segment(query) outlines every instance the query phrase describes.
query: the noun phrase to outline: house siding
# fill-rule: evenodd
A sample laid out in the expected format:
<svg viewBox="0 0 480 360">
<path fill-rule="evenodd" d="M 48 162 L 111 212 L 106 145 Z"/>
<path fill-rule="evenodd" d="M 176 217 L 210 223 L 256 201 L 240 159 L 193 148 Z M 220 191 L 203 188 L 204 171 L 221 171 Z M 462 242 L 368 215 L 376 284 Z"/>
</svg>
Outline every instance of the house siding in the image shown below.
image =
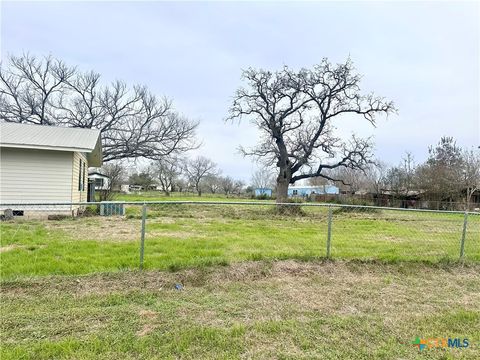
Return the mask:
<svg viewBox="0 0 480 360">
<path fill-rule="evenodd" d="M 72 152 L 41 150 L 11 148 L 1 147 L 0 152 L 0 201 L 4 203 L 10 202 L 14 203 L 39 202 L 37 203 L 67 202 L 71 201 L 72 197 Z"/>
<path fill-rule="evenodd" d="M 313 186 L 307 187 L 303 187 L 299 186 L 289 187 L 288 190 L 288 196 L 310 196 L 313 192 L 317 195 L 327 194 L 332 195 L 339 194 L 339 190 L 336 186 L 328 185 L 324 185 L 326 186 L 311 187 Z"/>
<path fill-rule="evenodd" d="M 72 202 L 87 202 L 88 180 L 88 164 L 87 159 L 85 154 L 77 152 L 73 152 L 72 159 L 71 186 L 71 196 Z M 83 178 L 83 190 L 79 190 L 78 186 L 79 182 L 80 170 L 80 159 L 82 162 L 82 164 L 85 164 L 85 170 L 86 171 L 82 172 Z"/>
<path fill-rule="evenodd" d="M 272 195 L 272 189 L 268 188 L 257 188 L 253 191 L 255 191 L 255 196 L 260 196 L 265 195 L 269 197 L 273 196 Z"/>
</svg>

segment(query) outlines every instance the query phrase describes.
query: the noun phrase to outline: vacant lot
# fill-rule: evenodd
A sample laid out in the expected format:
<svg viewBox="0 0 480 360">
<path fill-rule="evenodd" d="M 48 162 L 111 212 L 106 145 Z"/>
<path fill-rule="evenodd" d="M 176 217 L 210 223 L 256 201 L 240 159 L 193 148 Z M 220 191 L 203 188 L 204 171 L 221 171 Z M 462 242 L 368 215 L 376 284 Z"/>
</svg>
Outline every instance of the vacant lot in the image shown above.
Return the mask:
<svg viewBox="0 0 480 360">
<path fill-rule="evenodd" d="M 344 358 L 359 359 L 382 358 L 475 358 L 479 356 L 480 316 L 480 216 L 470 216 L 465 246 L 465 265 L 458 263 L 463 215 L 385 211 L 333 211 L 331 261 L 325 261 L 327 232 L 327 208 L 306 208 L 295 216 L 277 215 L 272 206 L 210 206 L 202 205 L 151 205 L 148 209 L 144 272 L 135 271 L 139 264 L 140 207 L 129 206 L 126 218 L 86 217 L 73 220 L 51 221 L 20 220 L 1 224 L 1 325 L 2 359 L 93 358 L 115 359 L 122 358 Z M 467 349 L 418 351 L 410 343 L 417 337 L 468 337 L 472 345 Z M 175 289 L 175 284 L 181 284 L 181 290 Z"/>
<path fill-rule="evenodd" d="M 473 359 L 480 356 L 478 341 L 480 337 L 480 268 L 477 264 L 463 267 L 457 265 L 439 266 L 407 263 L 389 264 L 346 262 L 298 262 L 289 260 L 273 262 L 249 262 L 230 266 L 195 269 L 176 272 L 127 272 L 82 276 L 59 276 L 3 282 L 2 287 L 1 319 L 2 359 L 30 358 L 35 359 L 66 358 L 88 359 L 191 358 L 246 358 L 393 359 L 430 358 L 434 359 L 457 358 Z M 467 349 L 419 351 L 410 344 L 417 337 L 457 337 L 470 339 L 472 346 Z M 175 290 L 174 284 L 182 284 L 182 290 Z"/>
<path fill-rule="evenodd" d="M 147 269 L 177 269 L 220 264 L 224 265 L 246 260 L 279 259 L 296 259 L 311 260 L 325 257 L 327 237 L 327 208 L 304 208 L 303 214 L 295 216 L 280 216 L 275 214 L 273 207 L 240 206 L 174 205 L 151 205 L 148 209 L 146 233 L 145 264 Z M 62 274 L 81 274 L 138 268 L 139 261 L 140 217 L 140 206 L 128 207 L 126 217 L 95 217 L 58 221 L 19 221 L 1 224 L 2 275 L 4 279 L 19 276 Z M 342 211 L 336 209 L 333 216 L 331 250 L 332 257 L 338 259 L 362 259 L 367 260 L 447 262 L 458 261 L 463 222 L 463 215 L 390 211 Z M 471 214 L 465 246 L 466 261 L 480 261 L 480 216 Z"/>
</svg>

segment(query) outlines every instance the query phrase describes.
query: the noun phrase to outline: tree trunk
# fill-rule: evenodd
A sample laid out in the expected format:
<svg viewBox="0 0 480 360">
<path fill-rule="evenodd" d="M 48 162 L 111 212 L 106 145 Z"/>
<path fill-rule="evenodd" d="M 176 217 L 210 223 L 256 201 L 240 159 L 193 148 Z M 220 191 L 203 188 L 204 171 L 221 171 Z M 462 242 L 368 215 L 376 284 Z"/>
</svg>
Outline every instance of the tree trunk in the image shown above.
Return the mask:
<svg viewBox="0 0 480 360">
<path fill-rule="evenodd" d="M 284 203 L 288 202 L 288 187 L 290 182 L 291 176 L 291 172 L 289 168 L 287 167 L 282 167 L 277 178 L 276 201 L 278 203 Z"/>
<path fill-rule="evenodd" d="M 288 183 L 282 179 L 282 181 L 277 181 L 276 198 L 276 202 L 279 203 L 284 203 L 288 201 Z"/>
</svg>

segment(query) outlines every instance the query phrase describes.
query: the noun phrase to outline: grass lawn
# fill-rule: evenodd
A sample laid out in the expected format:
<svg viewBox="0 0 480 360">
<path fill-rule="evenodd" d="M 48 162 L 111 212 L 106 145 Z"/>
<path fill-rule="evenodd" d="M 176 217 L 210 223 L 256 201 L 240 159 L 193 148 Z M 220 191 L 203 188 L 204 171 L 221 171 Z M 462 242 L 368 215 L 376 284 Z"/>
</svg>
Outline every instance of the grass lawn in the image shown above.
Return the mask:
<svg viewBox="0 0 480 360">
<path fill-rule="evenodd" d="M 276 215 L 272 206 L 244 206 L 172 205 L 149 205 L 148 212 L 144 272 L 136 271 L 139 261 L 140 207 L 128 206 L 126 217 L 87 217 L 62 221 L 18 220 L 1 224 L 1 359 L 100 358 L 283 358 L 360 359 L 383 358 L 479 358 L 480 335 L 480 216 L 470 215 L 465 246 L 465 266 L 458 263 L 463 215 L 381 211 L 353 212 L 334 210 L 331 252 L 334 261 L 326 261 L 327 208 L 306 208 L 297 216 Z M 472 345 L 467 349 L 430 350 L 419 353 L 410 343 L 417 337 L 467 337 Z M 183 284 L 183 290 L 174 290 L 175 283 Z"/>
<path fill-rule="evenodd" d="M 297 359 L 303 358 L 334 359 L 450 359 L 457 358 L 472 359 L 480 357 L 480 286 L 480 265 L 429 265 L 418 263 L 385 264 L 336 261 L 332 262 L 287 260 L 274 262 L 264 261 L 239 263 L 231 266 L 199 268 L 174 272 L 122 272 L 75 276 L 58 276 L 6 281 L 2 283 L 1 324 L 2 359 L 40 359 L 63 358 L 87 359 L 252 358 Z M 451 337 L 468 338 L 471 345 L 465 349 L 433 349 L 420 351 L 410 343 L 417 337 Z M 183 285 L 182 291 L 173 288 L 178 282 Z"/>
<path fill-rule="evenodd" d="M 167 196 L 162 192 L 158 191 L 141 191 L 139 192 L 133 192 L 129 194 L 119 193 L 115 195 L 115 201 L 224 201 L 258 201 L 258 200 L 249 198 L 234 196 L 236 195 L 229 195 L 228 197 L 223 194 L 215 194 L 207 193 L 200 196 L 196 194 L 192 193 L 181 193 L 175 192 Z M 267 201 L 273 201 L 272 199 Z"/>
<path fill-rule="evenodd" d="M 183 268 L 227 264 L 248 260 L 301 259 L 306 261 L 326 257 L 327 227 L 327 210 L 323 208 L 305 208 L 305 214 L 295 217 L 274 215 L 272 208 L 246 206 L 169 205 L 149 206 L 146 232 L 145 265 L 147 269 L 166 269 L 175 270 Z M 59 221 L 18 221 L 1 224 L 2 261 L 0 265 L 3 279 L 14 277 L 57 274 L 83 274 L 101 271 L 111 271 L 139 268 L 140 209 L 137 205 L 127 208 L 127 217 L 91 217 Z M 447 262 L 457 261 L 459 257 L 463 215 L 453 215 L 391 211 L 359 213 L 334 213 L 332 225 L 331 256 L 337 259 L 361 259 L 365 260 Z M 480 261 L 480 216 L 471 215 L 465 246 L 466 261 Z"/>
</svg>

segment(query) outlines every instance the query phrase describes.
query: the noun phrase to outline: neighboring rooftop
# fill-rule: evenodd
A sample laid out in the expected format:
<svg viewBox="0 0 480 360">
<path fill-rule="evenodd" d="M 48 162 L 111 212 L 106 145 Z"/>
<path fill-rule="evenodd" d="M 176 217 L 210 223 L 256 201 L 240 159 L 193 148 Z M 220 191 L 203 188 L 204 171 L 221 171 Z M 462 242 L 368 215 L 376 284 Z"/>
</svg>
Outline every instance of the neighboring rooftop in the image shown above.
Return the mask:
<svg viewBox="0 0 480 360">
<path fill-rule="evenodd" d="M 101 166 L 102 162 L 102 152 L 100 135 L 100 131 L 95 129 L 74 128 L 40 125 L 9 123 L 0 123 L 0 147 L 20 148 L 50 150 L 63 151 L 82 152 L 86 153 L 89 162 L 89 166 Z"/>
<path fill-rule="evenodd" d="M 110 178 L 109 176 L 102 173 L 98 171 L 90 171 L 90 169 L 88 172 L 88 176 L 96 175 L 102 177 L 106 178 Z"/>
</svg>

